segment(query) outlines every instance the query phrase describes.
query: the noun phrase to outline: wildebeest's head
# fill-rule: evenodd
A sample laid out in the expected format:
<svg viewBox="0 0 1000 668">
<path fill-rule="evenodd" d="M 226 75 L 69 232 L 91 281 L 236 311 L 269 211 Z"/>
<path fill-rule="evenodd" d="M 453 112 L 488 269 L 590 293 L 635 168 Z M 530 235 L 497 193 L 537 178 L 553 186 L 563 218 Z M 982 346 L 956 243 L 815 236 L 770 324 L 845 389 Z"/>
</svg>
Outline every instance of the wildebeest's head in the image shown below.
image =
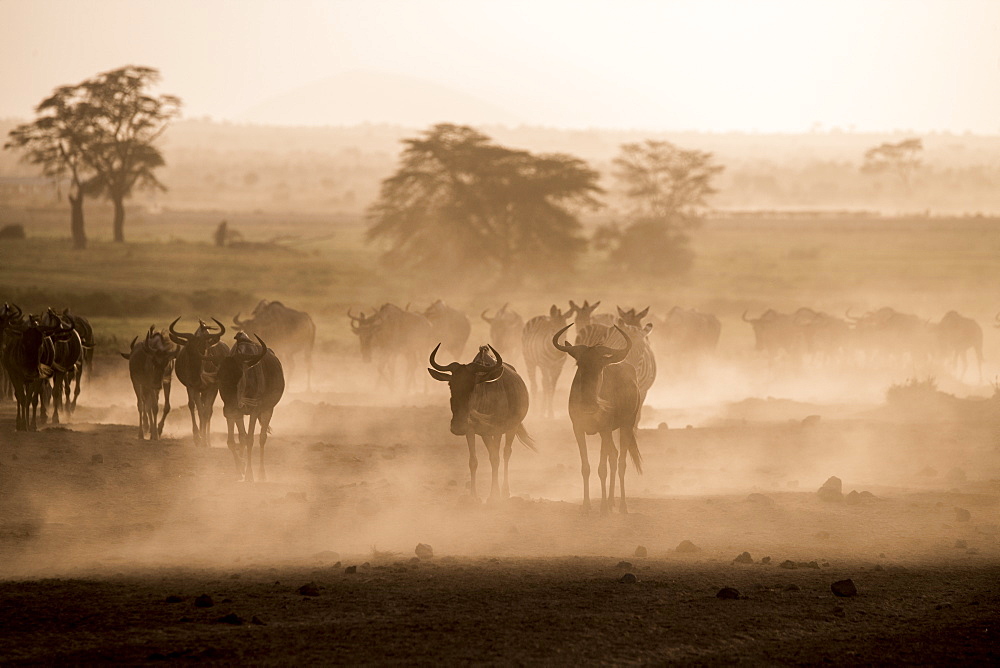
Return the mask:
<svg viewBox="0 0 1000 668">
<path fill-rule="evenodd" d="M 560 329 L 553 337 L 552 342 L 555 348 L 568 354 L 576 360 L 578 368 L 577 375 L 582 384 L 582 409 L 586 412 L 596 412 L 598 408 L 598 398 L 597 391 L 602 371 L 606 366 L 619 363 L 625 360 L 632 347 L 632 340 L 628 333 L 617 325 L 613 326 L 625 341 L 625 346 L 619 350 L 602 345 L 573 345 L 559 342 L 560 337 L 571 327 L 572 323 Z"/>
<path fill-rule="evenodd" d="M 450 428 L 454 435 L 466 435 L 468 428 L 471 396 L 478 384 L 497 381 L 502 375 L 504 370 L 502 356 L 491 346 L 480 348 L 480 353 L 473 362 L 466 364 L 455 362 L 443 366 L 436 362 L 436 354 L 441 346 L 440 342 L 430 354 L 428 371 L 432 378 L 448 383 L 451 395 L 452 418 Z M 491 352 L 495 360 L 492 365 L 484 363 L 487 358 L 484 348 Z"/>
<path fill-rule="evenodd" d="M 225 326 L 215 318 L 212 319 L 218 327 L 214 327 L 199 319 L 199 327 L 192 333 L 178 332 L 174 327 L 181 318 L 177 317 L 169 326 L 169 337 L 171 341 L 179 345 L 188 346 L 197 352 L 202 352 L 219 343 L 226 330 Z M 218 333 L 212 333 L 214 329 L 218 329 Z"/>
<path fill-rule="evenodd" d="M 371 362 L 372 344 L 373 336 L 381 325 L 382 321 L 378 312 L 373 313 L 371 316 L 365 316 L 363 310 L 359 316 L 354 316 L 349 308 L 347 315 L 351 320 L 352 331 L 359 337 L 362 359 L 366 363 Z"/>
</svg>

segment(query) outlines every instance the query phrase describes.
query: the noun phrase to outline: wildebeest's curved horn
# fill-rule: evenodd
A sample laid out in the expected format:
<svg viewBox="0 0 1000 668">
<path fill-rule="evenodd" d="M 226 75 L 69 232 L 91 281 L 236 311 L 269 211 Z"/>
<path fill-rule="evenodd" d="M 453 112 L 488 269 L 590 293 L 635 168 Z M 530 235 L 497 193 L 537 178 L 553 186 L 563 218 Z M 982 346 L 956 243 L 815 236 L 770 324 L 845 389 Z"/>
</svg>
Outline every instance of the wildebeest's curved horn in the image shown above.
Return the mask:
<svg viewBox="0 0 1000 668">
<path fill-rule="evenodd" d="M 23 314 L 22 309 L 17 305 L 11 302 L 10 306 L 13 310 L 12 313 L 12 317 L 16 318 L 20 318 Z"/>
<path fill-rule="evenodd" d="M 617 325 L 613 326 L 622 336 L 626 342 L 625 347 L 617 350 L 601 346 L 603 352 L 608 360 L 608 364 L 612 364 L 621 362 L 625 360 L 632 347 L 632 341 L 628 334 Z"/>
<path fill-rule="evenodd" d="M 131 353 L 138 339 L 138 336 L 135 336 L 129 346 L 129 353 L 119 353 L 126 360 L 130 359 Z"/>
<path fill-rule="evenodd" d="M 244 325 L 244 321 L 239 320 L 239 311 L 233 318 L 233 322 L 238 328 L 242 328 Z"/>
<path fill-rule="evenodd" d="M 746 322 L 751 323 L 755 321 L 752 319 L 747 318 L 747 310 L 745 310 L 742 315 L 742 320 Z"/>
<path fill-rule="evenodd" d="M 456 362 L 453 362 L 446 366 L 443 366 L 436 362 L 436 355 L 442 343 L 438 343 L 432 351 L 429 358 L 429 362 L 432 368 L 438 371 L 447 372 L 452 372 L 460 365 Z"/>
<path fill-rule="evenodd" d="M 860 318 L 856 317 L 850 315 L 850 312 L 851 308 L 849 307 L 845 312 L 845 318 L 850 321 L 856 322 L 860 320 Z"/>
<path fill-rule="evenodd" d="M 352 312 L 352 308 L 349 308 L 347 314 L 349 318 L 353 321 L 362 321 L 364 317 L 364 314 L 362 310 L 361 316 L 353 316 Z"/>
<path fill-rule="evenodd" d="M 483 320 L 489 323 L 492 323 L 492 320 L 496 317 L 495 315 L 493 319 L 487 317 L 486 314 L 488 310 L 488 308 L 482 312 L 481 317 Z"/>
<path fill-rule="evenodd" d="M 572 347 L 568 343 L 564 344 L 559 344 L 559 337 L 571 327 L 572 327 L 574 323 L 570 323 L 555 333 L 552 339 L 552 342 L 555 348 L 563 352 L 572 353 Z"/>
<path fill-rule="evenodd" d="M 175 328 L 176 323 L 181 319 L 179 315 L 169 326 L 168 330 L 171 340 L 180 345 L 187 344 L 193 336 L 194 334 L 177 332 Z"/>
<path fill-rule="evenodd" d="M 213 321 L 217 324 L 220 330 L 218 334 L 214 334 L 209 337 L 208 338 L 209 345 L 214 345 L 219 342 L 226 331 L 226 327 L 219 321 L 213 317 Z"/>
</svg>

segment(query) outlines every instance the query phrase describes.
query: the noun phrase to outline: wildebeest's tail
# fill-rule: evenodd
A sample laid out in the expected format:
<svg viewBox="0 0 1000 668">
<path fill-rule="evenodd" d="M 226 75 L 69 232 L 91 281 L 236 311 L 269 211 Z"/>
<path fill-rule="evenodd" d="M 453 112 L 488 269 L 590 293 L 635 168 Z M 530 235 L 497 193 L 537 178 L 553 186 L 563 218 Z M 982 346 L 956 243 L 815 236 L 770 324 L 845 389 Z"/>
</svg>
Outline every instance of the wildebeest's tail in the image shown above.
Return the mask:
<svg viewBox="0 0 1000 668">
<path fill-rule="evenodd" d="M 521 423 L 517 428 L 515 432 L 516 438 L 532 451 L 537 452 L 536 444 L 533 438 L 528 433 L 525 427 Z"/>
<path fill-rule="evenodd" d="M 637 441 L 635 428 L 624 428 L 620 430 L 620 437 L 621 447 L 627 450 L 631 460 L 638 473 L 642 474 L 642 459 L 639 450 Z"/>
</svg>

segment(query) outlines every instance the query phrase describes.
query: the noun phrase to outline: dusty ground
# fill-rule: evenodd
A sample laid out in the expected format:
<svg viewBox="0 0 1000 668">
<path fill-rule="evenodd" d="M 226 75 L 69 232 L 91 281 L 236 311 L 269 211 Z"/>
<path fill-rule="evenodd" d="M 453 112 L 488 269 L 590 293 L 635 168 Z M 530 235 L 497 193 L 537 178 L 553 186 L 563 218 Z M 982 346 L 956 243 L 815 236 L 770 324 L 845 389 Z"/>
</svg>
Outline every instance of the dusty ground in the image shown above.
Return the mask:
<svg viewBox="0 0 1000 668">
<path fill-rule="evenodd" d="M 276 412 L 266 456 L 268 482 L 240 483 L 221 435 L 209 450 L 191 445 L 187 412 L 177 391 L 165 441 L 138 443 L 131 405 L 82 405 L 72 423 L 33 434 L 14 433 L 11 406 L 0 408 L 0 659 L 12 663 L 156 662 L 179 659 L 222 663 L 705 663 L 986 663 L 1000 655 L 1000 454 L 988 404 L 902 415 L 887 408 L 826 407 L 754 400 L 723 408 L 691 429 L 655 429 L 657 422 L 683 426 L 687 416 L 649 409 L 639 438 L 645 473 L 628 472 L 629 516 L 581 514 L 579 462 L 567 418 L 527 420 L 541 450 L 536 455 L 517 445 L 511 461 L 511 499 L 494 503 L 470 502 L 465 441 L 447 433 L 446 398 L 432 392 L 400 407 L 342 406 L 343 396 L 291 394 Z M 814 492 L 831 475 L 842 477 L 845 491 L 869 491 L 876 497 L 857 504 L 821 501 Z M 849 577 L 860 591 L 854 598 L 835 598 L 829 585 Z M 489 491 L 489 461 L 479 452 L 479 493 Z M 739 601 L 715 598 L 722 586 L 739 589 Z M 433 558 L 416 558 L 417 542 L 433 546 Z M 694 542 L 698 552 L 677 552 L 683 540 Z M 592 495 L 601 494 L 593 456 Z M 211 608 L 194 604 L 202 594 L 212 597 Z M 754 563 L 732 563 L 745 550 Z M 317 596 L 298 593 L 311 582 Z M 619 582 L 629 572 L 639 581 Z"/>
</svg>

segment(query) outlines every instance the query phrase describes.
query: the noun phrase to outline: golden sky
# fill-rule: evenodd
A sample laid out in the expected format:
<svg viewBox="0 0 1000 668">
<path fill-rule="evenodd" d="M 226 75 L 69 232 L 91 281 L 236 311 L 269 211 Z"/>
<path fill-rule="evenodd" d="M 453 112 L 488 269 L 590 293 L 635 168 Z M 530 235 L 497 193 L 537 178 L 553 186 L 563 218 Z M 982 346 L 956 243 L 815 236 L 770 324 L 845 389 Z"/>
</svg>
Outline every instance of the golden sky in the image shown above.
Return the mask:
<svg viewBox="0 0 1000 668">
<path fill-rule="evenodd" d="M 256 122 L 317 123 L 393 122 L 420 125 L 437 121 L 673 130 L 796 132 L 820 128 L 1000 133 L 1000 0 L 731 1 L 443 0 L 156 0 L 0 0 L 0 117 L 25 117 L 51 89 L 124 64 L 151 65 L 163 71 L 162 90 L 182 97 L 186 116 Z"/>
</svg>

